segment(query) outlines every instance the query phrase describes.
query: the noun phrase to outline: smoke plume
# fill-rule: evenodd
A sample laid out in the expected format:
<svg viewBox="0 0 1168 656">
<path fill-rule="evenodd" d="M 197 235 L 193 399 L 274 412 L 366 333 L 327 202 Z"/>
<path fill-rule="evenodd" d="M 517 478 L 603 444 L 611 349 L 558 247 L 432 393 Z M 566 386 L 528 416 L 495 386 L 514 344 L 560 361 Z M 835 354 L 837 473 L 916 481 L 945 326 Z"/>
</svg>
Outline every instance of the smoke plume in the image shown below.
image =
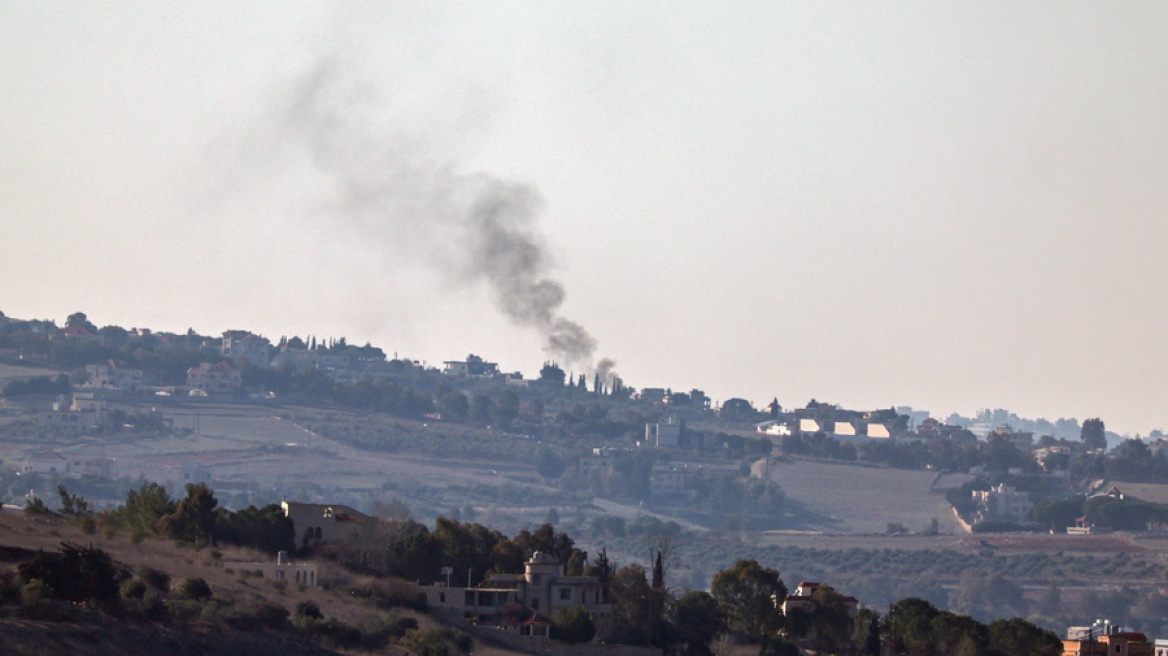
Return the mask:
<svg viewBox="0 0 1168 656">
<path fill-rule="evenodd" d="M 429 152 L 424 139 L 410 133 L 397 132 L 374 120 L 378 89 L 355 84 L 335 59 L 325 59 L 274 96 L 269 108 L 245 146 L 251 157 L 282 158 L 306 155 L 315 171 L 329 182 L 315 211 L 351 224 L 384 248 L 423 254 L 449 279 L 462 284 L 485 284 L 496 307 L 513 323 L 535 329 L 542 337 L 544 353 L 565 363 L 591 368 L 597 341 L 581 326 L 559 314 L 566 295 L 562 284 L 548 274 L 553 264 L 537 228 L 537 219 L 543 209 L 543 198 L 531 185 L 501 179 L 487 173 L 465 173 Z"/>
</svg>

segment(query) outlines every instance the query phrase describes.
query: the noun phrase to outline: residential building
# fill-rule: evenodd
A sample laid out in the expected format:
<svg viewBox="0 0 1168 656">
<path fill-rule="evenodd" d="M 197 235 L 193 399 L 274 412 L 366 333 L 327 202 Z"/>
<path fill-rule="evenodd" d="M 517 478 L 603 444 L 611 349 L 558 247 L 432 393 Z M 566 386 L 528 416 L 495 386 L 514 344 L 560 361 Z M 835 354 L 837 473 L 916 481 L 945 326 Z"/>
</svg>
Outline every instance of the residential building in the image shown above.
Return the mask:
<svg viewBox="0 0 1168 656">
<path fill-rule="evenodd" d="M 51 474 L 63 475 L 68 473 L 68 459 L 56 452 L 51 450 L 34 453 L 26 456 L 21 467 L 21 473 L 40 474 Z"/>
<path fill-rule="evenodd" d="M 1034 505 L 1027 494 L 1018 492 L 1016 488 L 1001 483 L 988 490 L 976 490 L 972 492 L 973 498 L 979 507 L 978 519 L 997 518 L 1023 522 Z"/>
<path fill-rule="evenodd" d="M 319 587 L 317 564 L 312 561 L 294 562 L 290 560 L 286 551 L 278 551 L 276 562 L 264 561 L 224 561 L 225 565 L 237 570 L 249 571 L 253 573 L 259 573 L 262 577 L 276 581 L 286 581 L 308 587 Z"/>
<path fill-rule="evenodd" d="M 196 367 L 189 368 L 187 372 L 186 383 L 193 393 L 205 395 L 230 395 L 239 393 L 242 388 L 242 372 L 226 361 L 215 363 L 203 363 Z"/>
<path fill-rule="evenodd" d="M 656 404 L 664 404 L 667 394 L 666 390 L 663 388 L 645 388 L 639 391 L 638 398 L 643 401 Z"/>
<path fill-rule="evenodd" d="M 146 384 L 146 375 L 142 370 L 126 366 L 125 363 L 112 359 L 103 362 L 85 366 L 89 379 L 83 387 L 110 390 L 115 390 L 135 393 L 141 390 Z"/>
<path fill-rule="evenodd" d="M 285 501 L 281 504 L 286 516 L 292 520 L 296 538 L 296 545 L 304 550 L 319 544 L 338 542 L 364 553 L 373 548 L 377 532 L 376 519 L 347 506 L 338 504 L 312 504 Z"/>
<path fill-rule="evenodd" d="M 1154 656 L 1156 645 L 1149 641 L 1145 634 L 1112 624 L 1102 620 L 1091 627 L 1073 627 L 1068 632 L 1068 638 L 1062 641 L 1063 648 L 1062 656 Z M 1087 629 L 1085 635 L 1081 629 Z"/>
<path fill-rule="evenodd" d="M 329 354 L 314 350 L 290 348 L 285 345 L 270 363 L 271 368 L 279 370 L 284 369 L 290 369 L 296 372 L 301 372 L 312 369 L 331 370 L 343 370 L 349 368 L 352 363 L 352 356 Z"/>
<path fill-rule="evenodd" d="M 830 588 L 830 586 L 817 582 L 804 582 L 798 584 L 793 594 L 787 595 L 781 605 L 785 615 L 794 610 L 801 610 L 810 611 L 816 606 L 813 598 L 815 591 L 821 588 Z M 855 617 L 859 609 L 859 602 L 856 598 L 849 596 L 842 596 L 847 609 L 849 617 Z"/>
<path fill-rule="evenodd" d="M 74 323 L 62 328 L 55 333 L 50 335 L 50 339 L 60 338 L 92 341 L 98 344 L 104 345 L 106 339 L 100 333 L 81 323 Z"/>
<path fill-rule="evenodd" d="M 1015 448 L 1024 453 L 1029 452 L 1033 447 L 1033 432 L 1015 431 L 1008 425 L 1004 425 L 996 428 L 991 432 L 987 438 L 992 437 L 998 437 L 1007 439 Z"/>
<path fill-rule="evenodd" d="M 472 354 L 468 354 L 466 361 L 445 361 L 443 372 L 448 375 L 463 377 L 470 377 L 493 376 L 499 373 L 498 367 L 497 363 L 488 362 L 479 356 Z"/>
<path fill-rule="evenodd" d="M 439 584 L 423 588 L 430 606 L 450 608 L 466 615 L 498 619 L 504 606 L 518 603 L 542 614 L 551 615 L 560 608 L 582 607 L 597 617 L 606 617 L 611 614 L 611 605 L 604 603 L 602 586 L 597 578 L 588 576 L 568 576 L 564 574 L 564 567 L 554 555 L 536 551 L 525 564 L 524 574 L 492 574 L 476 588 L 460 588 Z"/>
<path fill-rule="evenodd" d="M 71 403 L 66 404 L 64 396 L 59 397 L 53 404 L 51 409 L 39 412 L 37 416 L 38 423 L 42 425 L 82 433 L 91 433 L 99 431 L 105 416 L 104 409 L 104 404 L 90 393 L 77 392 L 73 395 Z"/>
<path fill-rule="evenodd" d="M 701 410 L 709 410 L 711 406 L 711 399 L 701 390 L 694 388 L 689 393 L 691 405 Z"/>
<path fill-rule="evenodd" d="M 70 455 L 68 458 L 68 472 L 71 477 L 78 478 L 84 476 L 92 476 L 106 478 L 110 478 L 111 466 L 111 460 L 103 455 L 99 454 L 92 454 L 88 455 Z"/>
<path fill-rule="evenodd" d="M 239 330 L 231 330 L 223 333 L 220 348 L 221 354 L 232 360 L 243 359 L 259 366 L 268 366 L 271 359 L 271 343 L 264 337 L 255 335 L 247 331 Z"/>
<path fill-rule="evenodd" d="M 664 465 L 654 465 L 651 469 L 649 475 L 650 493 L 651 497 L 671 496 L 683 492 L 690 475 L 685 469 Z"/>
<path fill-rule="evenodd" d="M 194 484 L 200 484 L 209 485 L 212 479 L 211 472 L 207 467 L 199 463 L 190 461 L 181 463 L 179 475 L 181 485 Z"/>
<path fill-rule="evenodd" d="M 650 446 L 665 447 L 676 447 L 680 446 L 684 424 L 674 417 L 669 417 L 665 423 L 658 423 L 646 424 L 645 429 L 645 444 Z"/>
</svg>

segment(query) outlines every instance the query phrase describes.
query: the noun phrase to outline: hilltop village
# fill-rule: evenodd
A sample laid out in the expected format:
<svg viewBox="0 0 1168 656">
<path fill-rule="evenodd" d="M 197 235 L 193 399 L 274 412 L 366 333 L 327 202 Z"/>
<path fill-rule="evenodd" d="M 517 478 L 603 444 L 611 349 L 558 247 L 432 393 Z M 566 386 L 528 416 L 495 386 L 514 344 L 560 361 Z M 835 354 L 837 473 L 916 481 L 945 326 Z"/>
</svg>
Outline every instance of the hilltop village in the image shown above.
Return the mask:
<svg viewBox="0 0 1168 656">
<path fill-rule="evenodd" d="M 82 312 L 57 323 L 0 317 L 0 494 L 12 513 L 77 527 L 112 544 L 166 541 L 197 548 L 252 549 L 247 565 L 218 565 L 303 589 L 342 587 L 355 573 L 409 584 L 389 602 L 510 650 L 538 651 L 575 643 L 623 645 L 622 649 L 710 653 L 716 640 L 729 639 L 724 649 L 826 653 L 954 653 L 959 642 L 980 653 L 1017 653 L 1007 640 L 1022 640 L 1039 653 L 1149 653 L 1160 625 L 1160 539 L 1168 526 L 1168 466 L 1163 435 L 1126 439 L 1107 433 L 1102 419 L 1026 420 L 1002 410 L 939 418 L 906 406 L 855 410 L 812 399 L 800 407 L 736 398 L 715 401 L 698 388 L 634 387 L 609 369 L 574 371 L 550 360 L 532 377 L 473 354 L 433 366 L 334 338 L 284 336 L 274 340 L 240 329 L 214 336 L 95 325 Z M 102 557 L 86 550 L 12 554 L 5 584 L 9 599 L 21 599 L 35 578 L 48 586 L 44 604 L 62 595 L 61 585 L 32 576 L 48 560 Z M 270 626 L 310 633 L 328 614 L 305 606 Z M 206 599 L 158 589 L 155 611 L 182 625 L 174 602 Z M 416 628 L 381 637 L 380 647 L 420 650 L 424 635 Z M 454 633 L 424 637 L 456 650 Z M 139 578 L 114 566 L 122 588 Z"/>
</svg>

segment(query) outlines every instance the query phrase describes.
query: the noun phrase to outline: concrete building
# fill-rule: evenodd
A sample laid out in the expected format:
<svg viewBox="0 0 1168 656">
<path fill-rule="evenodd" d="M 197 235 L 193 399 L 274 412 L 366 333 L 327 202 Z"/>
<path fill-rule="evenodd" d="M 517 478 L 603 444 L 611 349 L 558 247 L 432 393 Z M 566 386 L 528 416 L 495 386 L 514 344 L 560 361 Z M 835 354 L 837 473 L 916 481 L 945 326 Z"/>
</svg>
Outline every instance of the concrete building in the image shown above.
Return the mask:
<svg viewBox="0 0 1168 656">
<path fill-rule="evenodd" d="M 1111 623 L 1105 620 L 1100 620 L 1090 627 L 1071 627 L 1068 631 L 1068 637 L 1062 641 L 1063 648 L 1062 656 L 1153 656 L 1156 647 L 1144 634 Z"/>
<path fill-rule="evenodd" d="M 554 555 L 536 551 L 525 564 L 524 574 L 492 574 L 476 588 L 451 587 L 441 583 L 423 588 L 431 607 L 442 607 L 458 611 L 462 614 L 498 620 L 504 607 L 510 604 L 521 604 L 541 614 L 550 616 L 560 608 L 582 607 L 600 619 L 611 615 L 611 605 L 604 602 L 602 585 L 594 576 L 565 576 L 563 566 Z"/>
<path fill-rule="evenodd" d="M 275 562 L 267 561 L 224 561 L 225 565 L 237 570 L 244 570 L 256 573 L 265 578 L 277 581 L 285 581 L 308 587 L 319 587 L 318 569 L 316 563 L 311 561 L 297 562 L 290 560 L 286 551 L 279 551 Z"/>
<path fill-rule="evenodd" d="M 283 501 L 281 505 L 287 517 L 293 522 L 297 547 L 305 549 L 324 543 L 341 543 L 359 552 L 363 553 L 373 548 L 376 536 L 376 519 L 345 505 L 333 504 L 312 504 Z"/>
<path fill-rule="evenodd" d="M 1034 504 L 1027 495 L 1010 486 L 1001 483 L 988 490 L 976 490 L 972 492 L 973 499 L 979 505 L 978 519 L 998 518 L 1014 521 L 1025 521 L 1029 512 L 1033 508 Z"/>
<path fill-rule="evenodd" d="M 497 363 L 488 362 L 479 356 L 472 354 L 468 354 L 466 361 L 445 361 L 443 373 L 453 376 L 462 377 L 472 377 L 493 376 L 499 373 L 498 367 Z"/>
<path fill-rule="evenodd" d="M 650 446 L 665 447 L 680 447 L 683 428 L 683 423 L 673 417 L 669 417 L 665 423 L 660 423 L 646 424 L 645 429 L 645 443 Z"/>
</svg>

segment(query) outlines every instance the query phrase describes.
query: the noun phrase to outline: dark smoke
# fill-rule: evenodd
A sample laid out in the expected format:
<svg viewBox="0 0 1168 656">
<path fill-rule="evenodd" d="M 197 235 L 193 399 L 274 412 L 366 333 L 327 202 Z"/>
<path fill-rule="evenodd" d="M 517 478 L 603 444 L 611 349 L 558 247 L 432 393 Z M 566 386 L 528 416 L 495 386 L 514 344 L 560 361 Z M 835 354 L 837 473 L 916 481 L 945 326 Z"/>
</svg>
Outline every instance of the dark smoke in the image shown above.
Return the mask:
<svg viewBox="0 0 1168 656">
<path fill-rule="evenodd" d="M 252 153 L 264 153 L 266 157 L 285 157 L 298 151 L 308 156 L 314 168 L 328 179 L 331 185 L 319 210 L 360 228 L 387 248 L 426 253 L 443 273 L 462 283 L 486 283 L 495 306 L 513 323 L 539 331 L 546 355 L 590 369 L 597 342 L 582 326 L 558 314 L 566 295 L 562 284 L 548 275 L 553 264 L 537 231 L 536 220 L 543 208 L 542 196 L 532 186 L 483 173 L 467 174 L 429 154 L 423 140 L 408 134 L 396 134 L 376 124 L 371 115 L 378 105 L 374 88 L 354 85 L 336 59 L 326 59 L 274 97 L 271 108 L 245 147 Z"/>
</svg>

